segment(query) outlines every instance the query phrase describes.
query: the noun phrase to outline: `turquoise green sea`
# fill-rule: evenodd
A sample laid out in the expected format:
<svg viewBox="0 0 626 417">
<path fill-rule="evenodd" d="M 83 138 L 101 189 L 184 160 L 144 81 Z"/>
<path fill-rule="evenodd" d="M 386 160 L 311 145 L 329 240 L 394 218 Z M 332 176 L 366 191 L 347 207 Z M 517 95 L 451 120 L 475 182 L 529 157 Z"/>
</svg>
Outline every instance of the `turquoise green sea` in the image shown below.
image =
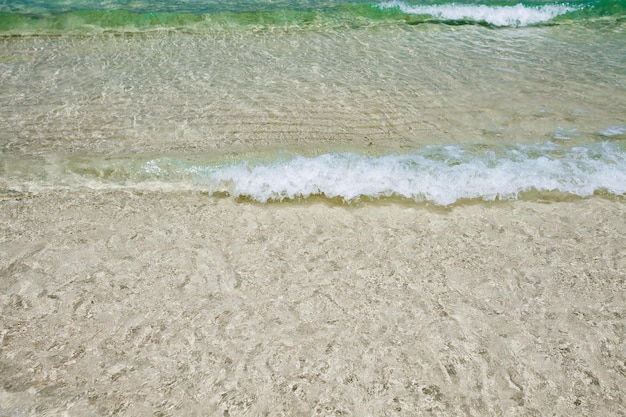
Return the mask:
<svg viewBox="0 0 626 417">
<path fill-rule="evenodd" d="M 313 196 L 351 202 L 393 198 L 444 206 L 470 200 L 582 198 L 593 195 L 622 199 L 626 192 L 626 2 L 600 0 L 564 2 L 457 1 L 453 2 L 328 0 L 202 1 L 65 0 L 51 1 L 0 1 L 0 193 L 33 193 L 49 190 L 194 190 L 263 202 L 306 199 Z"/>
</svg>

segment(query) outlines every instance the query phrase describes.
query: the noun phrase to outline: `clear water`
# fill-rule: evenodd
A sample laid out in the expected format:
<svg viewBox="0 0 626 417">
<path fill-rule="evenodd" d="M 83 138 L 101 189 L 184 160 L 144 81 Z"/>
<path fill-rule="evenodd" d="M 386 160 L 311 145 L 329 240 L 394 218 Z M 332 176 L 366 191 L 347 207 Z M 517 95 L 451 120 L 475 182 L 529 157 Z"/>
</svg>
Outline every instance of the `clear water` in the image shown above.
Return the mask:
<svg viewBox="0 0 626 417">
<path fill-rule="evenodd" d="M 518 3 L 486 2 L 425 3 L 417 2 L 274 1 L 270 2 L 13 1 L 0 4 L 0 189 L 4 192 L 35 192 L 58 189 L 142 189 L 161 190 L 196 189 L 259 201 L 288 200 L 316 196 L 351 201 L 393 197 L 445 205 L 467 200 L 529 199 L 600 194 L 621 199 L 626 191 L 626 40 L 624 2 Z"/>
</svg>

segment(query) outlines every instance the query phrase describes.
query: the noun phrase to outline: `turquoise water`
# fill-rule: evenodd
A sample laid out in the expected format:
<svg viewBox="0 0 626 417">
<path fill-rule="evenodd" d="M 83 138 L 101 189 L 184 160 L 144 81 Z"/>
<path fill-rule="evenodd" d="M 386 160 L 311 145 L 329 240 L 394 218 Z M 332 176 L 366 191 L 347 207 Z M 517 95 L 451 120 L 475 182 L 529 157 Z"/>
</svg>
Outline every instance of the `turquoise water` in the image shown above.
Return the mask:
<svg viewBox="0 0 626 417">
<path fill-rule="evenodd" d="M 327 1 L 253 1 L 231 2 L 207 1 L 105 1 L 69 1 L 11 1 L 0 5 L 0 33 L 4 35 L 90 33 L 105 31 L 121 32 L 154 30 L 209 31 L 235 26 L 270 28 L 294 26 L 346 25 L 351 27 L 386 24 L 407 24 L 438 23 L 455 25 L 464 24 L 481 24 L 496 27 L 595 22 L 619 24 L 623 22 L 626 11 L 625 2 L 617 1 L 534 2 L 523 3 L 492 1 L 476 2 L 472 1 L 427 3 L 423 2 L 406 2 L 395 0 L 380 2 L 331 0 Z"/>
<path fill-rule="evenodd" d="M 61 189 L 99 190 L 120 189 L 167 191 L 189 189 L 265 202 L 323 197 L 351 202 L 391 197 L 443 205 L 471 200 L 544 199 L 598 195 L 621 199 L 626 192 L 626 3 L 618 1 L 554 2 L 434 2 L 292 1 L 240 2 L 196 1 L 16 1 L 0 3 L 0 188 L 4 192 L 39 192 Z"/>
</svg>

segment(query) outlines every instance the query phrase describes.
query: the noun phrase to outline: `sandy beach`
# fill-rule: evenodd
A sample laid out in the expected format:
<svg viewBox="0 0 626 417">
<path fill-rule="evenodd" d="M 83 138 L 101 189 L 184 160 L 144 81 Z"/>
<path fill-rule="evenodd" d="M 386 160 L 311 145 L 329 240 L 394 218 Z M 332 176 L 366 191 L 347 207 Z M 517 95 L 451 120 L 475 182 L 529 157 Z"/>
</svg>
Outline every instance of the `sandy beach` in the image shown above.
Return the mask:
<svg viewBox="0 0 626 417">
<path fill-rule="evenodd" d="M 193 415 L 309 416 L 316 415 L 393 416 L 449 415 L 496 416 L 616 416 L 626 414 L 626 208 L 623 201 L 598 197 L 558 202 L 523 201 L 462 204 L 446 209 L 394 201 L 346 205 L 313 200 L 265 205 L 196 193 L 102 192 L 74 190 L 35 194 L 4 194 L 0 200 L 0 416 Z"/>
<path fill-rule="evenodd" d="M 626 416 L 626 0 L 537 1 L 291 0 L 62 0 L 0 0 L 0 417 L 181 416 L 477 416 Z"/>
</svg>

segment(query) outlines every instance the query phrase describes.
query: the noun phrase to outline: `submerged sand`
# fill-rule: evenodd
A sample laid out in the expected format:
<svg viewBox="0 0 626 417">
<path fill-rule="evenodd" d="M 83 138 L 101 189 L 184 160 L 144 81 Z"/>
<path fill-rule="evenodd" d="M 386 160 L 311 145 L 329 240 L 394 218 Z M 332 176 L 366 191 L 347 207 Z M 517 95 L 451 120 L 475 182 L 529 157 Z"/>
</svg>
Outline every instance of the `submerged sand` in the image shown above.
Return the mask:
<svg viewBox="0 0 626 417">
<path fill-rule="evenodd" d="M 322 201 L 262 205 L 193 193 L 144 193 L 72 191 L 0 197 L 0 416 L 58 415 L 186 415 L 341 415 L 367 416 L 474 415 L 626 415 L 626 204 L 601 198 L 548 203 L 524 201 L 461 205 L 447 209 L 389 202 L 339 206 Z"/>
</svg>

